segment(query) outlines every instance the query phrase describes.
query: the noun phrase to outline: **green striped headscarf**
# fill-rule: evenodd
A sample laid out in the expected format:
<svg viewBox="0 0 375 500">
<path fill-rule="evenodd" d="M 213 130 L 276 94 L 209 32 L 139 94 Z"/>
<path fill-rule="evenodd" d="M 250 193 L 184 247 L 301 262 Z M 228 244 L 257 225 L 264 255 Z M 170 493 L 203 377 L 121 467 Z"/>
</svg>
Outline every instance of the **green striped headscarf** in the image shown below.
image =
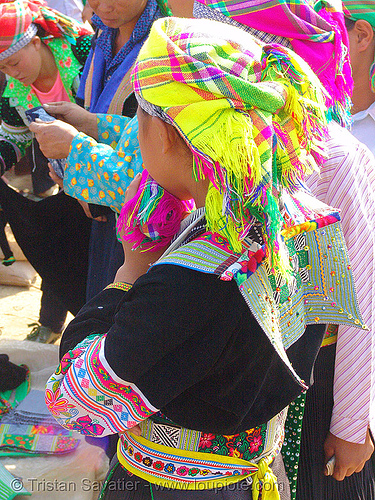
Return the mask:
<svg viewBox="0 0 375 500">
<path fill-rule="evenodd" d="M 343 0 L 343 5 L 344 15 L 349 18 L 353 20 L 358 20 L 363 19 L 370 23 L 373 28 L 375 28 L 375 0 L 366 0 L 362 2 L 355 0 Z"/>
</svg>

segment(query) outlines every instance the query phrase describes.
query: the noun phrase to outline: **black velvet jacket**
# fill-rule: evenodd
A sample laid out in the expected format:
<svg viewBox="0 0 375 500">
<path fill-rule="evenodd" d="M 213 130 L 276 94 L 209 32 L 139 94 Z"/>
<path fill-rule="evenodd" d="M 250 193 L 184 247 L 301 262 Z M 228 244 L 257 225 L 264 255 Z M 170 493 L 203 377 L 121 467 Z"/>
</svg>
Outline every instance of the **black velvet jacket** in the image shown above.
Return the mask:
<svg viewBox="0 0 375 500">
<path fill-rule="evenodd" d="M 114 289 L 104 290 L 87 304 L 70 324 L 64 333 L 60 349 L 61 356 L 91 333 L 107 333 L 105 356 L 110 366 L 121 379 L 135 383 L 152 404 L 177 424 L 184 427 L 223 434 L 234 434 L 264 423 L 274 416 L 299 395 L 302 389 L 292 377 L 249 310 L 234 281 L 221 281 L 217 276 L 167 264 L 152 267 L 149 272 L 138 279 L 129 293 Z M 304 335 L 287 351 L 296 371 L 306 381 L 311 380 L 312 368 L 324 334 L 324 325 L 314 325 L 307 328 Z"/>
</svg>

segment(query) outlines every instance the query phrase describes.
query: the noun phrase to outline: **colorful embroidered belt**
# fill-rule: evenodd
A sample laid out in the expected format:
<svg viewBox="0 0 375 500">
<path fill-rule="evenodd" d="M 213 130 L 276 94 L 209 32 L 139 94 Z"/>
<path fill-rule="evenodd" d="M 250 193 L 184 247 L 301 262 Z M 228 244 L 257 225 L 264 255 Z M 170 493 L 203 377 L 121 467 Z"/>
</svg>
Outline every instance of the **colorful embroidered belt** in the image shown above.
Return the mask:
<svg viewBox="0 0 375 500">
<path fill-rule="evenodd" d="M 269 466 L 273 459 L 271 455 L 262 459 L 257 463 L 253 463 L 233 457 L 222 456 L 217 454 L 207 454 L 200 452 L 193 452 L 186 450 L 180 450 L 156 444 L 132 433 L 126 433 L 120 437 L 118 445 L 118 458 L 120 463 L 125 469 L 139 477 L 153 484 L 157 484 L 165 488 L 187 490 L 199 490 L 219 488 L 242 481 L 247 478 L 251 478 L 252 482 L 253 495 L 260 492 L 262 486 L 267 485 L 264 489 L 262 500 L 279 499 L 277 480 Z"/>
<path fill-rule="evenodd" d="M 334 344 L 337 342 L 338 329 L 338 325 L 334 325 L 330 324 L 328 326 L 327 324 L 327 329 L 322 343 L 322 347 L 323 347 Z"/>
<path fill-rule="evenodd" d="M 140 423 L 142 436 L 137 436 L 129 432 L 122 435 L 118 445 L 118 460 L 129 471 L 149 482 L 166 488 L 192 490 L 212 489 L 239 482 L 246 478 L 253 483 L 253 489 L 267 482 L 267 490 L 273 494 L 277 493 L 276 479 L 273 475 L 269 465 L 280 451 L 284 436 L 283 427 L 287 408 L 269 422 L 258 427 L 233 436 L 216 435 L 183 428 L 169 422 L 154 421 L 150 418 Z"/>
</svg>

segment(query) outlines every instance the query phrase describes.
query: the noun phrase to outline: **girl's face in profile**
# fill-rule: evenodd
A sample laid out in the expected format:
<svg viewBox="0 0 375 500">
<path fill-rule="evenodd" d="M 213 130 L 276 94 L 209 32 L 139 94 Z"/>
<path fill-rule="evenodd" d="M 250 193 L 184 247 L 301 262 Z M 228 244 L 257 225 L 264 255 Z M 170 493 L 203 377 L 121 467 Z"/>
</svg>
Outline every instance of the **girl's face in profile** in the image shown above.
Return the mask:
<svg viewBox="0 0 375 500">
<path fill-rule="evenodd" d="M 34 37 L 34 39 L 25 47 L 21 49 L 14 54 L 0 61 L 0 71 L 18 80 L 27 86 L 33 84 L 39 76 L 41 69 L 42 63 L 40 47 L 42 43 L 38 37 Z"/>
<path fill-rule="evenodd" d="M 136 22 L 142 14 L 147 4 L 147 0 L 89 0 L 89 3 L 94 12 L 102 21 L 105 25 L 111 28 L 116 29 L 127 24 Z"/>
<path fill-rule="evenodd" d="M 192 154 L 172 125 L 165 124 L 162 120 L 151 116 L 144 112 L 139 105 L 137 113 L 139 128 L 138 135 L 144 167 L 150 174 L 152 178 L 166 190 L 181 200 L 187 200 L 192 198 L 187 180 L 192 178 Z"/>
</svg>

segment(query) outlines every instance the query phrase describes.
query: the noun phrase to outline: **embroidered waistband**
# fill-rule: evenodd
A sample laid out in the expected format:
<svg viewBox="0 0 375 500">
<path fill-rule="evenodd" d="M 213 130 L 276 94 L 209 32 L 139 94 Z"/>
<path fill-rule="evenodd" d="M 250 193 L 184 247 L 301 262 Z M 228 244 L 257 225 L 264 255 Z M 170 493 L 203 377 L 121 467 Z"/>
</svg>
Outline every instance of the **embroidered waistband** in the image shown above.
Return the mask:
<svg viewBox="0 0 375 500">
<path fill-rule="evenodd" d="M 334 344 L 337 342 L 338 329 L 338 325 L 329 324 L 328 326 L 327 324 L 327 329 L 324 337 L 322 343 L 322 347 L 323 347 Z"/>
<path fill-rule="evenodd" d="M 286 413 L 286 409 L 267 423 L 261 425 L 234 435 L 227 435 L 208 433 L 181 427 L 166 419 L 160 412 L 145 420 L 140 423 L 141 433 L 141 437 L 156 444 L 167 447 L 194 452 L 199 452 L 207 454 L 218 454 L 222 456 L 227 456 L 239 458 L 251 462 L 256 462 L 273 452 L 272 456 L 275 457 L 283 441 L 283 424 Z"/>
<path fill-rule="evenodd" d="M 170 421 L 160 412 L 140 423 L 141 437 L 128 432 L 121 436 L 118 447 L 118 459 L 126 469 L 149 482 L 167 488 L 196 490 L 217 488 L 247 479 L 248 483 L 254 482 L 256 489 L 265 482 L 270 483 L 267 487 L 269 492 L 276 496 L 268 498 L 278 498 L 277 487 L 269 466 L 280 451 L 284 437 L 284 423 L 287 411 L 287 407 L 267 423 L 231 436 L 206 433 L 181 427 Z"/>
<path fill-rule="evenodd" d="M 269 466 L 275 457 L 271 455 L 261 459 L 257 464 L 234 457 L 181 450 L 159 445 L 128 432 L 121 436 L 118 445 L 118 460 L 125 469 L 139 477 L 153 484 L 157 484 L 165 488 L 187 490 L 198 490 L 219 488 L 245 480 L 252 482 L 253 498 L 257 497 L 262 489 L 262 500 L 279 500 L 277 480 Z"/>
</svg>

